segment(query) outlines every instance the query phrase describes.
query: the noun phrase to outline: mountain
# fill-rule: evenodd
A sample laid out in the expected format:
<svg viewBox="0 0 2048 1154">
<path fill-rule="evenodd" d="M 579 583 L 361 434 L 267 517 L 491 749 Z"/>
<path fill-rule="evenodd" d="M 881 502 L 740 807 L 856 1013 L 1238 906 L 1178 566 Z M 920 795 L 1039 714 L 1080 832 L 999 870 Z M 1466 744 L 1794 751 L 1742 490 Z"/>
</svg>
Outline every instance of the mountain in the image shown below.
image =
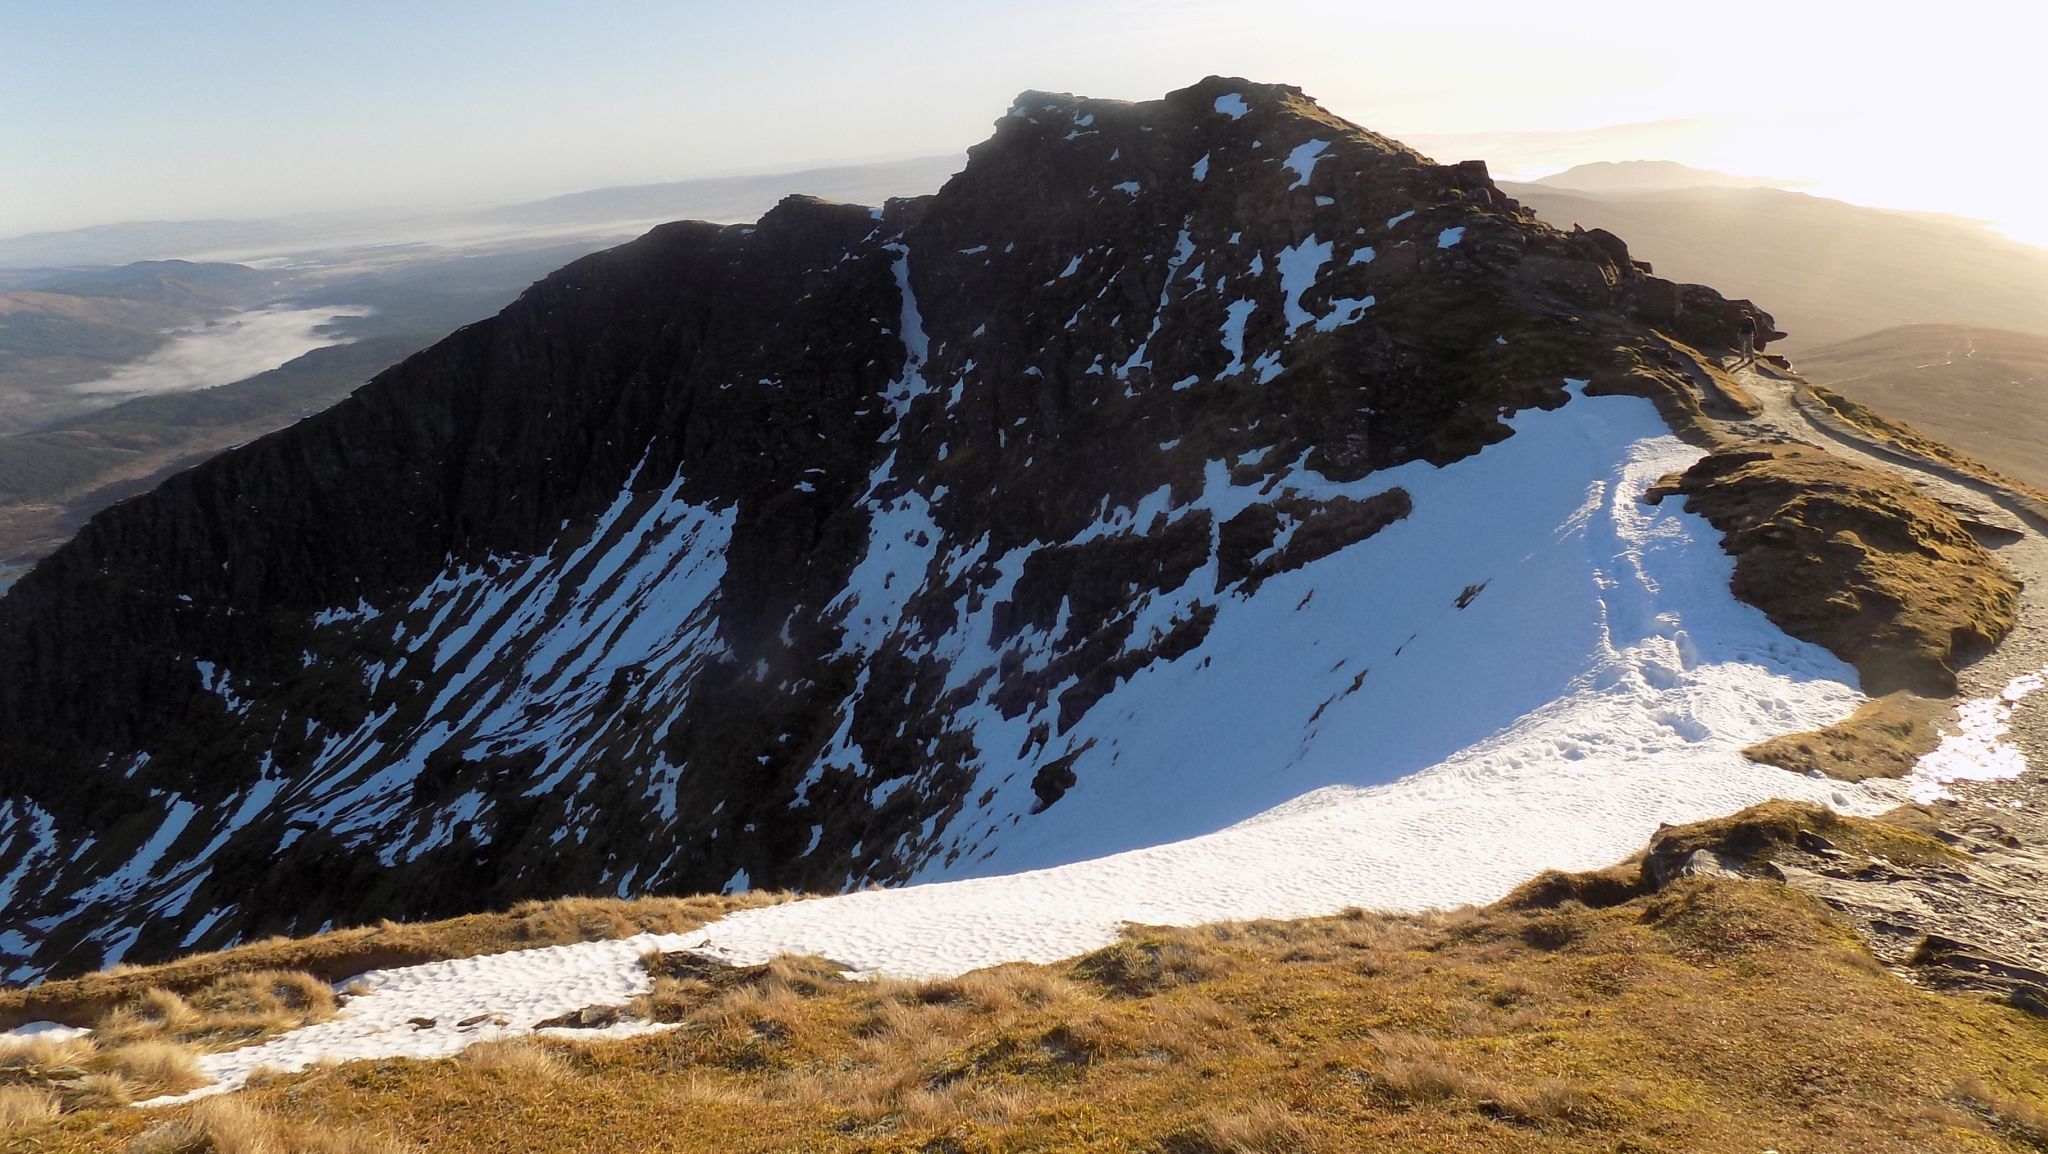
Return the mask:
<svg viewBox="0 0 2048 1154">
<path fill-rule="evenodd" d="M 476 212 L 477 222 L 525 227 L 556 227 L 639 220 L 669 220 L 684 216 L 712 220 L 752 220 L 793 190 L 828 199 L 875 203 L 889 197 L 913 194 L 936 188 L 961 167 L 959 156 L 916 157 L 898 161 L 807 169 L 783 173 L 711 178 L 591 190 Z"/>
<path fill-rule="evenodd" d="M 104 266 L 179 258 L 251 260 L 292 256 L 294 268 L 363 256 L 381 263 L 406 258 L 415 245 L 431 250 L 531 248 L 582 237 L 621 239 L 644 229 L 648 222 L 690 217 L 724 221 L 752 220 L 793 190 L 837 198 L 871 200 L 931 191 L 960 167 L 957 155 L 586 190 L 529 202 L 440 211 L 367 211 L 319 214 L 278 219 L 130 222 L 0 238 L 0 290 L 50 275 L 50 267 Z"/>
<path fill-rule="evenodd" d="M 1593 192 L 1643 191 L 1709 188 L 1746 188 L 1776 186 L 1779 182 L 1743 177 L 1662 160 L 1635 160 L 1616 162 L 1603 161 L 1583 164 L 1537 179 L 1534 183 L 1548 187 Z"/>
<path fill-rule="evenodd" d="M 1798 367 L 1811 381 L 1904 421 L 2041 490 L 2048 486 L 2048 350 L 2048 336 L 1968 326 L 1928 324 L 1895 328 L 1805 352 L 1798 359 Z"/>
<path fill-rule="evenodd" d="M 41 266 L 110 265 L 188 256 L 194 253 L 251 245 L 276 244 L 293 235 L 294 229 L 281 222 L 261 220 L 206 220 L 129 222 L 0 238 L 0 267 L 25 269 Z"/>
<path fill-rule="evenodd" d="M 1601 228 L 1627 238 L 1632 252 L 1662 275 L 1708 284 L 1769 303 L 1787 338 L 1782 349 L 1796 355 L 1885 328 L 1911 324 L 1962 324 L 2048 335 L 2048 252 L 1952 219 L 1869 208 L 1774 188 L 1698 188 L 1592 191 L 1541 184 L 1503 184 L 1503 189 L 1558 227 Z"/>
<path fill-rule="evenodd" d="M 791 196 L 749 227 L 680 222 L 575 262 L 325 411 L 105 510 L 0 598 L 0 855 L 12 916 L 0 947 L 16 980 L 329 923 L 464 911 L 536 894 L 840 887 L 1031 868 L 1212 832 L 1319 786 L 1390 781 L 1474 745 L 1529 711 L 1596 684 L 1689 689 L 1691 673 L 1597 673 L 1616 654 L 1723 653 L 1727 640 L 1671 638 L 1677 597 L 1727 600 L 1726 568 L 1648 577 L 1656 553 L 1696 540 L 1634 511 L 1642 487 L 1697 455 L 1667 433 L 1730 401 L 1698 349 L 1726 351 L 1746 302 L 1648 276 L 1613 236 L 1548 228 L 1499 192 L 1478 163 L 1443 166 L 1325 112 L 1295 89 L 1214 78 L 1145 104 L 1027 92 L 940 192 L 872 209 Z M 1845 667 L 1774 637 L 1734 648 L 1801 671 L 1782 699 L 1840 705 Z M 1696 723 L 1645 708 L 1656 750 Z M 1769 626 L 1728 610 L 1730 638 Z M 1614 846 L 1579 834 L 1578 858 Z"/>
</svg>

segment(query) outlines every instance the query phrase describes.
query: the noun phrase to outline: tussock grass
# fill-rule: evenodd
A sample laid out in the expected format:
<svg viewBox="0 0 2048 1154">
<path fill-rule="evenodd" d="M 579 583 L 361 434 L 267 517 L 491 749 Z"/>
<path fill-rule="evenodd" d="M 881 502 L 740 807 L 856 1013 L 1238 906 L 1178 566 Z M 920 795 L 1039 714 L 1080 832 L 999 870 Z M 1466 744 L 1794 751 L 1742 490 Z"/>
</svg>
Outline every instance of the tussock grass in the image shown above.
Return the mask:
<svg viewBox="0 0 2048 1154">
<path fill-rule="evenodd" d="M 130 1154 L 397 1154 L 406 1147 L 385 1138 L 354 1129 L 329 1129 L 286 1120 L 243 1099 L 230 1097 L 207 1099 L 176 1120 L 147 1130 L 129 1145 Z"/>
<path fill-rule="evenodd" d="M 37 1124 L 48 1122 L 58 1114 L 61 1105 L 55 1095 L 44 1089 L 20 1085 L 0 1085 L 0 1136 Z"/>
<path fill-rule="evenodd" d="M 849 981 L 823 959 L 793 958 L 737 969 L 678 954 L 646 959 L 672 1032 L 624 1041 L 491 1043 L 450 1060 L 356 1062 L 264 1080 L 235 1096 L 286 1125 L 402 1134 L 408 1148 L 463 1154 L 581 1149 L 798 1150 L 823 1154 L 1031 1151 L 1197 1154 L 1419 1149 L 1455 1154 L 1602 1150 L 1801 1151 L 1913 1154 L 2032 1150 L 2048 1105 L 2048 1029 L 2008 1007 L 1913 988 L 1875 965 L 1852 931 L 1806 895 L 1773 881 L 1683 878 L 1614 898 L 1621 882 L 1559 876 L 1537 901 L 1405 917 L 1366 914 L 1178 929 L 1133 927 L 1123 942 L 1059 966 L 1008 965 L 943 981 Z M 1786 845 L 1816 833 L 1841 846 L 1947 853 L 1918 833 L 1770 805 L 1724 821 L 1660 832 L 1668 848 Z M 88 1113 L 28 1124 L 47 1149 L 123 1151 L 122 1113 Z M 1643 876 L 1646 858 L 1606 874 Z"/>
<path fill-rule="evenodd" d="M 531 1038 L 511 1038 L 482 1042 L 465 1049 L 460 1057 L 467 1066 L 475 1070 L 502 1074 L 506 1076 L 545 1082 L 563 1078 L 570 1074 L 570 1067 L 547 1045 Z"/>
<path fill-rule="evenodd" d="M 1197 1125 L 1167 1137 L 1159 1146 L 1163 1154 L 1332 1154 L 1344 1148 L 1328 1135 L 1312 1130 L 1310 1124 L 1281 1105 L 1270 1101 L 1251 1104 L 1239 1112 L 1222 1109 L 1207 1109 Z"/>
<path fill-rule="evenodd" d="M 330 985 L 302 972 L 284 971 L 229 973 L 185 995 L 152 986 L 115 1005 L 93 1024 L 95 1039 L 106 1046 L 142 1041 L 169 1041 L 205 1050 L 230 1049 L 333 1016 L 339 1004 Z"/>
<path fill-rule="evenodd" d="M 199 1070 L 192 1050 L 161 1040 L 132 1041 L 110 1046 L 99 1046 L 90 1036 L 58 1041 L 37 1038 L 0 1040 L 0 1085 L 33 1089 L 49 1094 L 66 1110 L 90 1110 L 125 1104 L 132 1100 L 195 1089 L 209 1081 Z"/>
</svg>

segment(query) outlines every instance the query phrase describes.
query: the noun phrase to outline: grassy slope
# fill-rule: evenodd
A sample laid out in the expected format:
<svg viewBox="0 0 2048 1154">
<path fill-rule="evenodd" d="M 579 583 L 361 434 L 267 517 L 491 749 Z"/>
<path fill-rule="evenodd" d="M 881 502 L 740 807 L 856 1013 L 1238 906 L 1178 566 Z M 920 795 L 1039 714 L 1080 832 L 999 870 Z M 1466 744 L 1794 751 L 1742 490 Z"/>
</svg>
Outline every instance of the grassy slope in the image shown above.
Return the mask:
<svg viewBox="0 0 2048 1154">
<path fill-rule="evenodd" d="M 1878 332 L 1801 354 L 1796 365 L 1809 380 L 1921 429 L 2038 490 L 2048 487 L 2048 336 L 1955 325 L 1914 325 Z"/>
<path fill-rule="evenodd" d="M 1007 966 L 940 983 L 845 983 L 823 964 L 792 959 L 721 982 L 663 982 L 658 1010 L 683 1024 L 673 1034 L 580 1047 L 494 1044 L 453 1060 L 359 1062 L 266 1081 L 236 1098 L 274 1126 L 298 1129 L 301 1148 L 463 1151 L 637 1150 L 1318 1152 L 1363 1149 L 1431 1151 L 1979 1151 L 2039 1149 L 2048 1133 L 2048 1024 L 2001 1006 L 1918 990 L 1878 967 L 1848 930 L 1808 897 L 1772 881 L 1689 879 L 1597 909 L 1559 897 L 1600 887 L 1549 880 L 1495 907 L 1417 918 L 1355 914 L 1323 919 L 1133 932 L 1125 943 L 1061 966 Z M 43 1150 L 122 1151 L 148 1130 L 181 1142 L 217 1123 L 186 1113 L 89 1110 L 29 1123 L 14 1138 Z M 1806 819 L 1783 808 L 1665 835 L 1666 849 L 1777 839 Z M 1911 832 L 1827 817 L 1836 844 L 1879 853 L 1943 852 Z"/>
</svg>

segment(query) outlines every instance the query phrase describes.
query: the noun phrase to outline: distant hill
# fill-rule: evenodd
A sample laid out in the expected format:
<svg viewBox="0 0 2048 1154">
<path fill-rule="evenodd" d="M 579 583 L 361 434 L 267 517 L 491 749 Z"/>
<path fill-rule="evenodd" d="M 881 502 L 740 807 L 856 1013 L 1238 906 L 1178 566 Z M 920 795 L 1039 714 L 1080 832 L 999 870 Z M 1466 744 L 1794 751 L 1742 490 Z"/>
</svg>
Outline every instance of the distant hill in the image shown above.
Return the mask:
<svg viewBox="0 0 2048 1154">
<path fill-rule="evenodd" d="M 2048 350 L 2048 337 L 1972 326 L 1914 325 L 1889 329 L 1814 350 L 1797 358 L 1796 367 L 1809 379 L 1922 429 L 2020 480 L 2048 489 Z"/>
<path fill-rule="evenodd" d="M 1782 347 L 1795 355 L 1875 331 L 1910 324 L 1946 323 L 1999 328 L 2048 336 L 2048 251 L 2018 243 L 1982 228 L 1942 218 L 1863 207 L 1773 188 L 1704 188 L 1599 192 L 1541 184 L 1501 185 L 1556 226 L 1602 227 L 1624 238 L 1636 258 L 1652 262 L 1659 276 L 1712 285 L 1729 295 L 1750 298 L 1771 311 L 1790 338 Z"/>
<path fill-rule="evenodd" d="M 1533 182 L 1551 187 L 1590 191 L 1643 191 L 1716 187 L 1733 188 L 1774 187 L 1784 183 L 1697 168 L 1666 160 L 1634 160 L 1582 164 Z"/>
<path fill-rule="evenodd" d="M 470 248 L 485 244 L 552 243 L 587 230 L 598 237 L 585 251 L 635 235 L 652 222 L 690 218 L 732 222 L 756 219 L 791 191 L 852 203 L 880 203 L 888 198 L 932 192 L 965 161 L 953 154 L 884 162 L 588 190 L 530 202 L 438 212 L 338 213 L 280 219 L 132 222 L 0 238 L 0 289 L 15 287 L 22 278 L 7 270 L 100 266 L 183 257 L 246 260 L 252 255 L 315 254 L 328 259 L 341 250 L 416 244 Z"/>
<path fill-rule="evenodd" d="M 599 189 L 476 213 L 478 221 L 535 226 L 594 224 L 615 220 L 698 219 L 737 221 L 756 219 L 791 191 L 842 202 L 878 204 L 889 198 L 933 192 L 964 163 L 962 156 L 946 155 L 883 163 L 811 169 L 788 173 L 714 178 Z"/>
</svg>

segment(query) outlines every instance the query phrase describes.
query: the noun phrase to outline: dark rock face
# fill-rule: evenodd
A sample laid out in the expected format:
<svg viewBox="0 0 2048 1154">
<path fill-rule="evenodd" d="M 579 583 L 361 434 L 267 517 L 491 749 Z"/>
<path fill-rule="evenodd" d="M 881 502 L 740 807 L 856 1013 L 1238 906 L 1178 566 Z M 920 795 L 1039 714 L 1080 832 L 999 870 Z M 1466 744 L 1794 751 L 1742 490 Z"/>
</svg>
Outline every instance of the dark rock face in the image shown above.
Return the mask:
<svg viewBox="0 0 2048 1154">
<path fill-rule="evenodd" d="M 382 916 L 435 916 L 570 891 L 698 891 L 734 882 L 830 890 L 973 860 L 990 836 L 1053 806 L 1078 782 L 1074 726 L 1134 675 L 1193 653 L 1230 600 L 1366 539 L 1412 512 L 1403 490 L 1320 497 L 1282 484 L 1308 474 L 1345 484 L 1412 460 L 1447 465 L 1509 435 L 1505 415 L 1565 403 L 1564 377 L 1592 377 L 1684 407 L 1683 346 L 1728 346 L 1745 303 L 1650 278 L 1615 238 L 1543 227 L 1496 190 L 1479 164 L 1443 166 L 1324 112 L 1293 89 L 1217 78 L 1140 105 L 1027 92 L 940 194 L 873 210 L 792 197 L 751 228 L 678 223 L 560 270 L 505 311 L 396 366 L 333 410 L 210 462 L 105 513 L 0 599 L 0 873 L 11 887 L 0 949 L 16 979 Z M 1026 726 L 1023 750 L 981 748 L 970 714 Z M 1196 498 L 1230 486 L 1262 493 L 1219 515 Z"/>
</svg>

